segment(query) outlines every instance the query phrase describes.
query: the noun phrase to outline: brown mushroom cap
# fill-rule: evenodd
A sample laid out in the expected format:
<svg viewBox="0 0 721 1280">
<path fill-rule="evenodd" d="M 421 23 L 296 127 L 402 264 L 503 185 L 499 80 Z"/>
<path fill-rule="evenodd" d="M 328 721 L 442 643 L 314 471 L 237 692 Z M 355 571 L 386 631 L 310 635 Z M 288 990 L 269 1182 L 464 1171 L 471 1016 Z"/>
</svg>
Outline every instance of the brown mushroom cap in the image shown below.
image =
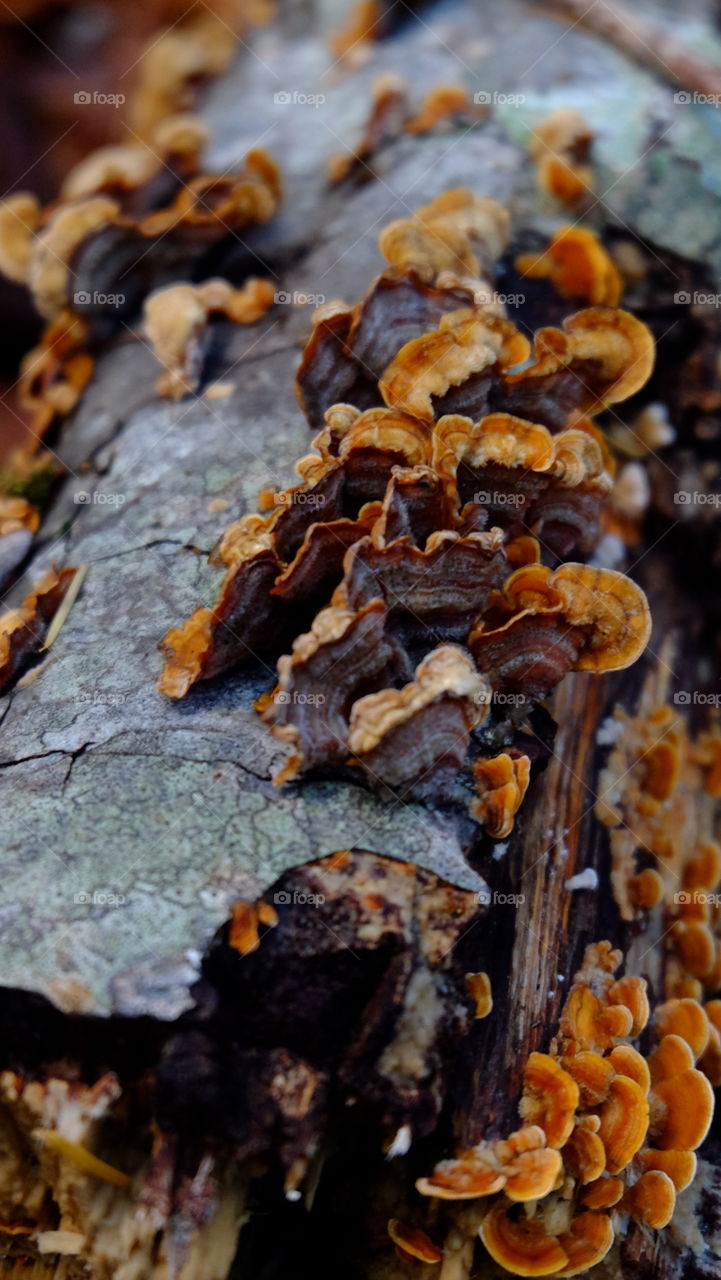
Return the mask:
<svg viewBox="0 0 721 1280">
<path fill-rule="evenodd" d="M 632 664 L 644 650 L 650 636 L 651 620 L 647 600 L 642 590 L 626 576 L 613 570 L 599 569 L 569 563 L 561 566 L 553 575 L 553 584 L 562 594 L 564 601 L 564 614 L 573 625 L 588 625 L 593 629 L 576 665 L 577 670 L 605 671 L 622 669 Z"/>
<path fill-rule="evenodd" d="M 28 277 L 28 283 L 38 310 L 46 318 L 51 319 L 67 305 L 69 265 L 74 250 L 92 232 L 108 223 L 116 222 L 120 209 L 115 201 L 101 196 L 58 208 L 40 232 L 32 254 Z"/>
<path fill-rule="evenodd" d="M 405 344 L 385 370 L 378 386 L 385 403 L 423 420 L 433 420 L 433 397 L 443 396 L 451 387 L 460 385 L 470 376 L 501 363 L 504 367 L 526 360 L 529 350 L 528 340 L 506 319 L 465 308 L 442 315 L 438 329 L 414 339 Z"/>
</svg>

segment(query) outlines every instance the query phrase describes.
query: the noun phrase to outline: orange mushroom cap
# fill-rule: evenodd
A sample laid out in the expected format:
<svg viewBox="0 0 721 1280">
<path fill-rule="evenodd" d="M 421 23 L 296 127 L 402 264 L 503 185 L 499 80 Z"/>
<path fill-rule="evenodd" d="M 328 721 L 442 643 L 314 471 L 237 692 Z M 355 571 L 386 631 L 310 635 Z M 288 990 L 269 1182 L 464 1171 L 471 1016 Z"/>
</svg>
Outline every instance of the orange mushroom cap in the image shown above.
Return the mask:
<svg viewBox="0 0 721 1280">
<path fill-rule="evenodd" d="M 524 1091 L 519 1107 L 519 1113 L 526 1122 L 540 1126 L 544 1130 L 548 1147 L 559 1148 L 566 1143 L 573 1130 L 575 1113 L 579 1103 L 579 1088 L 571 1075 L 563 1069 L 558 1061 L 545 1054 L 533 1052 L 529 1057 L 524 1074 Z"/>
<path fill-rule="evenodd" d="M 473 773 L 477 797 L 470 805 L 471 815 L 484 825 L 489 835 L 495 838 L 504 839 L 513 831 L 514 819 L 520 807 L 530 782 L 530 758 L 523 753 L 502 753 L 494 758 L 480 758 L 473 764 Z"/>
<path fill-rule="evenodd" d="M 606 1169 L 606 1152 L 602 1141 L 598 1134 L 581 1125 L 577 1125 L 563 1148 L 563 1165 L 576 1179 L 585 1184 L 598 1179 Z"/>
<path fill-rule="evenodd" d="M 655 1014 L 655 1023 L 657 1032 L 661 1037 L 671 1034 L 678 1035 L 688 1043 L 696 1059 L 703 1053 L 708 1043 L 709 1035 L 709 1026 L 707 1017 L 703 1008 L 696 1000 L 689 998 L 674 998 L 657 1007 Z"/>
<path fill-rule="evenodd" d="M 607 1098 L 611 1082 L 616 1072 L 608 1059 L 593 1051 L 581 1051 L 562 1059 L 564 1068 L 572 1075 L 579 1088 L 581 1105 L 588 1106 L 599 1104 Z"/>
<path fill-rule="evenodd" d="M 679 1035 L 671 1033 L 663 1036 L 655 1050 L 649 1055 L 648 1064 L 652 1081 L 658 1081 L 672 1077 L 692 1068 L 695 1060 L 693 1051 L 687 1041 Z"/>
<path fill-rule="evenodd" d="M 673 1181 L 664 1171 L 652 1169 L 642 1175 L 633 1186 L 629 1188 L 623 1200 L 623 1207 L 627 1209 L 633 1217 L 654 1229 L 660 1229 L 666 1226 L 672 1217 L 676 1200 L 676 1191 Z"/>
<path fill-rule="evenodd" d="M 618 1075 L 625 1076 L 636 1082 L 646 1095 L 651 1085 L 651 1073 L 645 1058 L 634 1048 L 625 1044 L 614 1047 L 608 1057 L 609 1062 Z"/>
<path fill-rule="evenodd" d="M 637 1160 L 647 1170 L 658 1170 L 668 1175 L 674 1185 L 677 1192 L 685 1190 L 691 1183 L 695 1177 L 697 1166 L 697 1158 L 694 1151 L 668 1150 L 659 1150 L 652 1148 L 645 1148 L 639 1152 Z"/>
<path fill-rule="evenodd" d="M 686 863 L 683 869 L 683 883 L 685 888 L 692 889 L 696 888 L 714 890 L 721 879 L 721 847 L 714 841 L 703 841 L 700 846 L 695 856 Z"/>
<path fill-rule="evenodd" d="M 624 1182 L 620 1177 L 600 1177 L 585 1187 L 581 1196 L 581 1201 L 588 1209 L 601 1209 L 613 1207 L 620 1201 L 624 1191 Z"/>
<path fill-rule="evenodd" d="M 631 878 L 628 885 L 629 895 L 633 905 L 638 909 L 651 909 L 661 901 L 664 891 L 663 882 L 658 872 L 652 868 L 647 868 Z"/>
<path fill-rule="evenodd" d="M 475 1019 L 483 1019 L 491 1013 L 493 1006 L 493 999 L 490 979 L 488 974 L 484 972 L 467 973 L 464 978 L 476 1005 L 475 1014 Z"/>
<path fill-rule="evenodd" d="M 556 1150 L 544 1148 L 523 1152 L 506 1166 L 506 1181 L 504 1190 L 508 1198 L 516 1202 L 526 1202 L 542 1199 L 549 1194 L 556 1184 L 562 1171 L 563 1165 L 561 1154 Z"/>
<path fill-rule="evenodd" d="M 567 1256 L 568 1260 L 560 1272 L 560 1276 L 571 1277 L 585 1272 L 602 1260 L 612 1245 L 614 1238 L 614 1230 L 609 1215 L 589 1211 L 577 1215 L 572 1222 L 569 1230 L 558 1237 L 560 1243 Z"/>
<path fill-rule="evenodd" d="M 409 1226 L 396 1219 L 390 1219 L 387 1225 L 388 1234 L 395 1245 L 408 1257 L 428 1263 L 437 1263 L 441 1261 L 443 1256 L 443 1251 L 433 1243 L 425 1232 L 420 1229 Z"/>
<path fill-rule="evenodd" d="M 631 1035 L 635 1037 L 646 1027 L 650 1016 L 650 1007 L 647 994 L 646 982 L 639 977 L 627 976 L 614 982 L 609 989 L 608 994 L 609 1002 L 613 1005 L 623 1005 L 631 1011 L 633 1018 Z"/>
<path fill-rule="evenodd" d="M 592 305 L 616 306 L 620 299 L 623 285 L 620 275 L 612 260 L 594 233 L 580 226 L 563 227 L 554 235 L 546 251 L 540 254 L 527 253 L 516 258 L 516 268 L 524 275 L 536 278 L 548 278 L 563 298 L 580 298 Z"/>
<path fill-rule="evenodd" d="M 564 615 L 572 625 L 589 625 L 593 630 L 576 664 L 576 669 L 596 671 L 619 670 L 631 665 L 642 653 L 650 637 L 651 621 L 647 602 L 643 591 L 628 577 L 613 570 L 593 568 L 589 566 L 567 563 L 553 573 L 553 584 L 562 594 L 564 601 Z"/>
<path fill-rule="evenodd" d="M 680 919 L 673 927 L 672 935 L 678 957 L 684 969 L 693 977 L 702 980 L 710 974 L 716 962 L 716 939 L 710 927 L 704 921 Z"/>
<path fill-rule="evenodd" d="M 541 1219 L 522 1216 L 510 1217 L 507 1211 L 508 1206 L 501 1199 L 490 1210 L 483 1220 L 479 1233 L 484 1246 L 495 1262 L 513 1274 L 524 1277 L 549 1275 L 560 1270 L 568 1260 L 568 1256 L 554 1236 L 548 1235 Z"/>
<path fill-rule="evenodd" d="M 606 1151 L 608 1172 L 615 1175 L 627 1166 L 641 1147 L 647 1134 L 649 1121 L 649 1104 L 643 1089 L 632 1079 L 619 1075 L 611 1083 L 608 1099 L 602 1104 L 599 1114 L 601 1122 L 599 1134 Z"/>
<path fill-rule="evenodd" d="M 694 1068 L 654 1083 L 651 1094 L 654 1142 L 662 1149 L 693 1150 L 699 1146 L 706 1136 L 712 1120 L 714 1108 L 714 1094 L 710 1083 L 703 1073 Z"/>
<path fill-rule="evenodd" d="M 539 1126 L 527 1125 L 510 1135 L 508 1139 L 481 1143 L 459 1155 L 457 1159 L 440 1161 L 430 1178 L 421 1178 L 416 1183 L 417 1190 L 423 1195 L 452 1200 L 472 1199 L 493 1194 L 503 1188 L 514 1201 L 527 1201 L 543 1198 L 552 1190 L 562 1170 L 562 1161 L 559 1152 L 545 1148 L 545 1134 Z"/>
</svg>

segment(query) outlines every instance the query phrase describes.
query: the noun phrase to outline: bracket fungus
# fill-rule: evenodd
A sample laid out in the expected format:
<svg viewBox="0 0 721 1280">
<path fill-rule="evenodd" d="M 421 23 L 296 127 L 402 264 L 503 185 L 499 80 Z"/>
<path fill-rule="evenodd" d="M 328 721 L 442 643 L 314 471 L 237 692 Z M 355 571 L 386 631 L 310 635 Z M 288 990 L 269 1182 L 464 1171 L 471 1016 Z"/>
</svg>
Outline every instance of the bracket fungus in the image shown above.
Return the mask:
<svg viewBox="0 0 721 1280">
<path fill-rule="evenodd" d="M 20 674 L 24 664 L 42 645 L 50 625 L 77 573 L 76 568 L 65 568 L 59 571 L 50 570 L 44 575 L 18 608 L 9 610 L 0 617 L 0 693 Z"/>
<path fill-rule="evenodd" d="M 49 322 L 67 309 L 90 318 L 138 301 L 155 278 L 166 276 L 170 266 L 187 273 L 191 264 L 227 234 L 272 217 L 281 193 L 278 167 L 262 150 L 250 151 L 237 174 L 203 174 L 199 164 L 205 134 L 195 122 L 180 120 L 173 129 L 167 121 L 164 134 L 165 160 L 149 150 L 122 148 L 108 156 L 107 150 L 85 160 L 82 170 L 68 176 L 71 194 L 41 210 L 18 206 L 19 196 L 9 198 L 15 203 L 0 205 L 0 237 L 5 229 L 5 250 L 0 250 L 0 270 L 6 257 L 10 276 L 27 284 L 39 313 Z M 155 169 L 161 169 L 166 188 L 160 201 L 154 189 Z M 22 234 L 15 228 L 18 222 L 26 229 Z"/>
<path fill-rule="evenodd" d="M 513 1276 L 578 1275 L 588 1271 L 606 1255 L 628 1215 L 653 1231 L 665 1228 L 674 1213 L 677 1192 L 691 1184 L 697 1166 L 694 1151 L 707 1133 L 713 1108 L 713 1093 L 704 1075 L 694 1068 L 694 1051 L 679 1033 L 662 1034 L 669 1021 L 689 1030 L 688 1011 L 660 1006 L 656 1019 L 662 1039 L 647 1059 L 627 1041 L 645 1031 L 650 1013 L 644 980 L 634 976 L 615 977 L 622 955 L 604 942 L 589 946 L 564 1003 L 558 1031 L 547 1054 L 532 1052 L 525 1066 L 523 1095 L 518 1108 L 524 1125 L 507 1139 L 484 1140 L 455 1158 L 439 1161 L 430 1177 L 418 1179 L 417 1190 L 438 1200 L 479 1200 L 478 1212 L 473 1225 L 492 1260 Z"/>
<path fill-rule="evenodd" d="M 560 108 L 544 117 L 535 125 L 530 148 L 532 157 L 537 167 L 538 182 L 541 189 L 553 195 L 564 204 L 575 205 L 589 190 L 593 182 L 593 171 L 589 163 L 590 150 L 593 138 L 589 127 L 579 112 L 570 108 Z"/>
<path fill-rule="evenodd" d="M 560 228 L 552 238 L 546 250 L 539 254 L 529 253 L 516 258 L 516 268 L 524 277 L 549 279 L 556 290 L 564 298 L 582 299 L 591 305 L 617 306 L 622 293 L 622 280 L 614 263 L 596 236 L 588 229 L 578 226 Z"/>
<path fill-rule="evenodd" d="M 177 399 L 198 387 L 207 345 L 209 317 L 219 314 L 235 323 L 252 324 L 264 315 L 273 304 L 275 292 L 272 282 L 251 277 L 238 289 L 221 279 L 209 280 L 200 285 L 182 284 L 168 286 L 149 295 L 144 304 L 144 330 L 157 358 L 165 370 L 156 384 L 157 394 Z"/>
<path fill-rule="evenodd" d="M 630 395 L 650 373 L 654 344 L 645 326 L 625 312 L 599 306 L 569 317 L 561 329 L 542 329 L 535 335 L 533 359 L 528 338 L 490 302 L 483 283 L 508 238 L 508 216 L 497 203 L 456 188 L 383 229 L 378 241 L 389 266 L 355 308 L 332 302 L 319 310 L 297 376 L 299 399 L 318 431 L 313 452 L 296 463 L 299 485 L 259 495 L 263 515 L 246 515 L 229 526 L 210 557 L 226 569 L 216 601 L 168 633 L 161 645 L 167 659 L 158 687 L 170 697 L 183 697 L 193 685 L 254 657 L 278 659 L 278 686 L 256 704 L 275 737 L 293 752 L 274 780 L 280 785 L 309 770 L 339 773 L 400 796 L 442 802 L 476 782 L 470 813 L 496 838 L 508 836 L 530 780 L 530 758 L 513 745 L 514 726 L 572 670 L 615 671 L 630 665 L 644 650 L 651 624 L 643 591 L 621 573 L 565 561 L 571 552 L 587 556 L 597 543 L 603 500 L 612 487 L 610 454 L 587 412 Z M 506 750 L 468 766 L 472 734 L 506 720 Z"/>
</svg>

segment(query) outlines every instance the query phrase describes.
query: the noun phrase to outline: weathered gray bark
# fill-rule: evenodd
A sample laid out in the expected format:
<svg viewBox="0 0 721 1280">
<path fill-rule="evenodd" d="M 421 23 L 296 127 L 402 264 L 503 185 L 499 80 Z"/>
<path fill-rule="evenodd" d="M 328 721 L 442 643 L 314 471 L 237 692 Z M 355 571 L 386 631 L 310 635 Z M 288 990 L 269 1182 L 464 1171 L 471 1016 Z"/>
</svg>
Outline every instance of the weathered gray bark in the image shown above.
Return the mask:
<svg viewBox="0 0 721 1280">
<path fill-rule="evenodd" d="M 476 930 L 473 968 L 492 971 L 506 1021 L 480 1025 L 462 1052 L 469 1092 L 451 1100 L 456 1138 L 473 1141 L 490 1125 L 513 1123 L 523 1058 L 552 1035 L 565 987 L 586 943 L 605 936 L 629 943 L 604 894 L 568 896 L 562 882 L 577 869 L 593 864 L 608 885 L 604 833 L 588 810 L 599 763 L 593 735 L 617 696 L 632 708 L 652 658 L 621 683 L 570 676 L 554 702 L 559 725 L 554 760 L 529 795 L 505 860 L 497 862 L 465 814 L 384 801 L 350 784 L 311 782 L 279 792 L 270 781 L 283 756 L 251 708 L 273 672 L 239 673 L 172 704 L 155 691 L 159 638 L 198 604 L 211 602 L 217 577 L 203 557 L 227 522 L 254 508 L 257 490 L 292 483 L 292 463 L 309 448 L 310 432 L 292 396 L 298 344 L 308 330 L 311 306 L 279 305 L 252 329 L 220 328 L 206 376 L 236 384 L 226 399 L 189 398 L 177 406 L 154 397 L 155 361 L 140 339 L 113 343 L 57 449 L 70 472 L 46 521 L 28 576 L 50 562 L 90 565 L 82 592 L 52 650 L 0 707 L 0 808 L 3 830 L 0 971 L 3 988 L 40 993 L 65 1011 L 174 1018 L 191 1005 L 201 955 L 237 897 L 253 898 L 290 867 L 350 845 L 414 861 L 461 887 L 478 889 L 484 880 L 527 896 L 522 910 L 506 920 L 497 946 L 490 924 Z M 378 228 L 451 186 L 464 185 L 509 204 L 516 228 L 544 233 L 565 220 L 538 192 L 525 149 L 530 125 L 552 106 L 580 107 L 597 133 L 598 201 L 586 221 L 618 224 L 661 250 L 683 254 L 721 275 L 721 187 L 710 160 L 717 121 L 706 110 L 674 105 L 671 90 L 587 33 L 565 28 L 514 1 L 489 4 L 450 3 L 406 27 L 374 50 L 371 62 L 353 73 L 333 67 L 321 40 L 264 34 L 210 95 L 205 112 L 214 132 L 212 157 L 223 169 L 260 144 L 280 160 L 287 189 L 282 214 L 233 250 L 255 275 L 272 270 L 286 293 L 355 300 L 381 265 L 375 245 Z M 376 157 L 366 181 L 326 187 L 324 162 L 358 136 L 374 76 L 387 68 L 403 74 L 415 99 L 434 83 L 459 81 L 500 96 L 489 121 L 474 129 L 399 140 Z M 650 1240 L 635 1260 L 629 1256 L 603 1275 L 690 1276 L 684 1251 L 654 1257 Z M 665 628 L 687 616 L 690 601 L 657 596 L 655 653 Z M 321 106 L 273 103 L 278 90 L 326 95 Z M 642 577 L 651 590 L 665 563 L 662 550 L 645 559 Z M 122 894 L 122 905 L 90 905 L 76 895 Z M 661 951 L 640 965 L 659 991 Z M 73 500 L 81 489 L 94 498 L 86 506 Z M 384 1261 L 373 1274 L 391 1276 Z"/>
</svg>

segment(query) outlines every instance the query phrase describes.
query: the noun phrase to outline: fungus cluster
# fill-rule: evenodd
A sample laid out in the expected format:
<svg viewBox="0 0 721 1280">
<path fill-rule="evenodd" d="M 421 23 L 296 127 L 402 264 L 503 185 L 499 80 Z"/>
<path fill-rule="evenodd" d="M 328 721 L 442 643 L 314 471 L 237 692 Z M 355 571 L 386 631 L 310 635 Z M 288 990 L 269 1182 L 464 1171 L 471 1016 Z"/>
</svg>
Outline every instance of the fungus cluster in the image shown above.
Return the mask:
<svg viewBox="0 0 721 1280">
<path fill-rule="evenodd" d="M 653 701 L 648 690 L 635 717 L 617 708 L 613 717 L 622 731 L 600 773 L 596 814 L 609 830 L 612 890 L 623 919 L 630 920 L 657 906 L 662 912 L 666 949 L 665 988 L 668 999 L 663 1018 L 674 1017 L 666 1029 L 676 1035 L 678 1018 L 683 1020 L 700 1066 L 714 1085 L 721 1083 L 721 1041 L 719 1037 L 719 1001 L 713 998 L 721 983 L 721 846 L 717 843 L 716 807 L 721 788 L 721 735 L 716 724 L 693 737 L 683 719 L 672 706 Z"/>
<path fill-rule="evenodd" d="M 593 182 L 593 171 L 589 162 L 590 152 L 593 136 L 584 118 L 575 109 L 561 108 L 542 118 L 535 126 L 531 142 L 531 155 L 537 169 L 538 184 L 541 190 L 549 193 L 566 205 L 575 206 L 589 190 Z"/>
<path fill-rule="evenodd" d="M 199 383 L 209 335 L 208 321 L 212 315 L 222 315 L 235 323 L 252 324 L 263 316 L 273 303 L 275 294 L 272 282 L 251 277 L 238 289 L 221 279 L 210 280 L 200 285 L 184 284 L 171 285 L 156 291 L 147 297 L 144 308 L 144 330 L 156 356 L 165 370 L 156 383 L 157 394 L 178 400 L 188 392 L 195 391 Z"/>
<path fill-rule="evenodd" d="M 506 1140 L 486 1140 L 435 1167 L 432 1176 L 419 1179 L 416 1187 L 423 1195 L 450 1201 L 479 1200 L 476 1224 L 481 1241 L 495 1262 L 507 1271 L 518 1276 L 579 1275 L 601 1261 L 612 1246 L 616 1231 L 628 1215 L 651 1230 L 666 1227 L 673 1213 L 677 1193 L 690 1185 L 696 1170 L 695 1150 L 705 1138 L 713 1114 L 713 1093 L 706 1077 L 694 1064 L 707 1043 L 705 1013 L 692 1001 L 672 1001 L 656 1009 L 656 1046 L 647 1058 L 628 1042 L 643 1032 L 651 1015 L 644 980 L 634 977 L 615 977 L 622 955 L 605 942 L 588 947 L 564 1006 L 558 1033 L 547 1054 L 535 1052 L 528 1058 L 519 1110 L 524 1125 Z"/>
<path fill-rule="evenodd" d="M 151 127 L 135 142 L 102 147 L 85 157 L 67 174 L 58 198 L 43 208 L 30 192 L 13 193 L 0 203 L 0 273 L 27 288 L 46 325 L 36 346 L 22 360 L 17 386 L 18 415 L 27 425 L 28 442 L 12 462 L 13 471 L 29 474 L 39 465 L 50 475 L 58 474 L 47 456 L 38 455 L 39 444 L 76 406 L 93 373 L 97 344 L 123 315 L 130 315 L 150 288 L 163 280 L 188 274 L 191 267 L 228 234 L 271 217 L 280 199 L 280 180 L 276 164 L 260 149 L 249 153 L 238 173 L 205 173 L 202 162 L 208 131 L 188 114 L 155 115 Z M 274 301 L 270 282 L 254 279 L 236 290 L 220 279 L 195 288 L 181 285 L 151 298 L 148 319 L 151 339 L 167 370 L 159 385 L 160 393 L 178 396 L 195 387 L 208 316 L 216 311 L 245 324 L 255 321 Z M 0 549 L 0 568 L 14 552 L 9 545 Z M 0 474 L 0 494 L 16 496 Z M 188 50 L 186 29 L 173 37 Z M 203 41 L 192 57 L 203 63 Z M 225 44 L 233 32 L 221 23 Z M 208 14 L 209 24 L 219 34 L 217 19 Z M 187 103 L 170 94 L 177 107 Z"/>
<path fill-rule="evenodd" d="M 31 654 L 35 652 L 45 640 L 48 628 L 76 577 L 76 568 L 68 567 L 58 572 L 51 570 L 46 573 L 17 609 L 11 609 L 0 616 L 0 693 L 16 678 Z"/>
<path fill-rule="evenodd" d="M 328 179 L 334 183 L 344 180 L 348 175 L 361 168 L 368 170 L 376 153 L 386 144 L 403 134 L 420 135 L 442 127 L 469 126 L 487 114 L 488 108 L 473 101 L 463 87 L 456 85 L 437 85 L 427 92 L 418 111 L 410 112 L 405 81 L 395 74 L 384 74 L 376 79 L 372 88 L 371 108 L 359 140 L 345 152 L 331 156 L 328 165 Z"/>
<path fill-rule="evenodd" d="M 75 313 L 88 318 L 116 310 L 125 298 L 131 304 L 154 277 L 187 268 L 223 236 L 269 218 L 275 210 L 280 192 L 279 172 L 273 161 L 261 150 L 249 152 L 239 173 L 223 175 L 202 172 L 202 153 L 206 138 L 205 130 L 191 118 L 179 117 L 163 122 L 149 147 L 135 144 L 102 149 L 87 158 L 68 175 L 60 200 L 42 209 L 37 205 L 33 217 L 4 203 L 0 212 L 0 227 L 14 225 L 14 240 L 4 244 L 4 257 L 14 254 L 8 265 L 15 279 L 27 284 L 39 313 L 48 321 L 70 320 Z M 150 254 L 151 263 L 139 261 Z"/>
<path fill-rule="evenodd" d="M 557 292 L 564 298 L 583 299 L 593 305 L 617 306 L 622 294 L 622 280 L 617 268 L 597 237 L 589 229 L 573 225 L 559 229 L 552 238 L 546 250 L 539 254 L 521 254 L 516 260 L 516 267 L 525 277 L 549 279 Z"/>
<path fill-rule="evenodd" d="M 192 685 L 259 655 L 279 654 L 277 688 L 258 705 L 273 734 L 293 752 L 275 781 L 286 782 L 311 769 L 344 769 L 382 789 L 427 800 L 444 799 L 471 754 L 478 757 L 474 731 L 502 720 L 516 723 L 572 669 L 599 672 L 627 667 L 644 650 L 650 619 L 643 592 L 624 575 L 567 559 L 589 555 L 597 540 L 602 503 L 611 486 L 608 453 L 588 413 L 631 394 L 649 376 L 654 343 L 644 326 L 623 311 L 597 306 L 568 317 L 562 329 L 541 328 L 532 345 L 492 298 L 491 272 L 508 234 L 508 216 L 496 203 L 456 189 L 383 229 L 378 243 L 390 264 L 355 307 L 336 302 L 320 308 L 297 375 L 298 396 L 312 426 L 321 426 L 311 454 L 296 463 L 300 483 L 289 490 L 260 494 L 264 514 L 246 516 L 226 529 L 210 559 L 226 569 L 216 601 L 165 635 L 161 691 L 182 698 Z M 495 835 L 507 835 L 529 782 L 529 759 L 510 742 L 501 754 L 474 760 L 474 814 Z"/>
</svg>

